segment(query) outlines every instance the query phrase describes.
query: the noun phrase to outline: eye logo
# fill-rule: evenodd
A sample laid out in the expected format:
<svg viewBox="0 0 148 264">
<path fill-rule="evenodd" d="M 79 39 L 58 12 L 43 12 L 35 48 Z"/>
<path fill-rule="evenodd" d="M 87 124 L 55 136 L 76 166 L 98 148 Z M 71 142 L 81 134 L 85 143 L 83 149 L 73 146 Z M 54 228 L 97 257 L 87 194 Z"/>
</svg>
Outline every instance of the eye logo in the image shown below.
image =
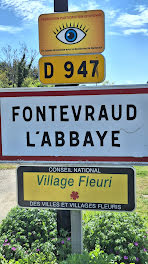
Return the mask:
<svg viewBox="0 0 148 264">
<path fill-rule="evenodd" d="M 71 22 L 69 27 L 67 24 L 66 22 L 66 26 L 62 25 L 63 28 L 59 27 L 60 28 L 55 30 L 57 31 L 53 33 L 55 34 L 57 39 L 66 44 L 75 44 L 81 41 L 85 37 L 88 30 L 89 29 L 85 29 L 86 27 L 85 25 L 84 28 L 81 24 L 79 28 L 79 22 L 75 28 L 75 24 L 74 22 L 73 26 L 72 26 Z"/>
</svg>

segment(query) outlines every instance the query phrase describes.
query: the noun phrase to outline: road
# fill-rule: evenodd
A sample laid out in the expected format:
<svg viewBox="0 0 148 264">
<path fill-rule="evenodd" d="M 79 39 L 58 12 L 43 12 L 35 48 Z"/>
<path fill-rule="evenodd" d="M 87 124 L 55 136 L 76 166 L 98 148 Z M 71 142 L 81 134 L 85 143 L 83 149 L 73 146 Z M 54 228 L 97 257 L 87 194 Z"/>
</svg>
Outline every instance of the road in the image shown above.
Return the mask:
<svg viewBox="0 0 148 264">
<path fill-rule="evenodd" d="M 0 222 L 5 218 L 7 214 L 10 210 L 12 208 L 17 205 L 16 192 L 16 169 L 10 169 L 6 170 L 0 170 Z"/>
</svg>

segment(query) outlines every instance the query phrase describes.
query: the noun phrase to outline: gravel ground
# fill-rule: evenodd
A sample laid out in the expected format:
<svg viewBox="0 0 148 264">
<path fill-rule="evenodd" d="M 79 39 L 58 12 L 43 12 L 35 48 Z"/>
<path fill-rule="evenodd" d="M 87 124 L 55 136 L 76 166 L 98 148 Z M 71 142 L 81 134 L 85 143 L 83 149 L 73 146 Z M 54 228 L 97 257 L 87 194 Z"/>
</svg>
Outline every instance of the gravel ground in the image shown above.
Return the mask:
<svg viewBox="0 0 148 264">
<path fill-rule="evenodd" d="M 16 192 L 16 169 L 10 169 L 6 170 L 0 170 L 0 222 L 5 218 L 7 214 L 10 210 L 13 207 L 17 205 Z"/>
</svg>

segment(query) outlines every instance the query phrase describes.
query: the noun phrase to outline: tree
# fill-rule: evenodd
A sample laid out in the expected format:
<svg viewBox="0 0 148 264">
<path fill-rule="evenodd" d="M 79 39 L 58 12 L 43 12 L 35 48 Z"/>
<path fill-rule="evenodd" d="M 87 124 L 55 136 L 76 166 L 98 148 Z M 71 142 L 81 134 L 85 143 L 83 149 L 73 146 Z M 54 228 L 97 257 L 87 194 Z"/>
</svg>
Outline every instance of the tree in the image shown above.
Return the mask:
<svg viewBox="0 0 148 264">
<path fill-rule="evenodd" d="M 9 85 L 8 79 L 5 71 L 4 72 L 0 70 L 0 87 L 3 88 L 10 86 Z"/>
<path fill-rule="evenodd" d="M 41 82 L 37 79 L 33 79 L 35 78 L 28 76 L 30 77 L 26 77 L 23 82 L 22 85 L 22 87 L 43 87 L 46 85 L 41 84 Z"/>
<path fill-rule="evenodd" d="M 36 80 L 38 79 L 37 68 L 32 64 L 34 63 L 37 56 L 37 52 L 36 51 L 31 49 L 29 50 L 26 46 L 25 44 L 20 44 L 20 49 L 13 49 L 9 44 L 7 47 L 3 47 L 1 50 L 0 63 L 0 86 L 3 87 L 21 87 L 24 81 L 27 77 L 30 77 Z M 7 82 L 4 81 L 4 74 L 6 77 Z"/>
</svg>

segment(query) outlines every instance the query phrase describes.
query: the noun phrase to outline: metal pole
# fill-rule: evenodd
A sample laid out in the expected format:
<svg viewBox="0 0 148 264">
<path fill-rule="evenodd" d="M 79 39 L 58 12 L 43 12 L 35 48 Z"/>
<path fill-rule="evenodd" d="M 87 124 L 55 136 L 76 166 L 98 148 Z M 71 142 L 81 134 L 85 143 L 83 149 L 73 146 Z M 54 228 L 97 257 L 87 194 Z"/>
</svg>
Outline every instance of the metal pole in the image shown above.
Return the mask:
<svg viewBox="0 0 148 264">
<path fill-rule="evenodd" d="M 68 0 L 54 0 L 54 12 L 63 12 L 68 11 Z"/>
<path fill-rule="evenodd" d="M 71 227 L 70 214 L 70 210 L 57 210 L 57 226 L 58 236 L 60 236 L 60 230 L 63 229 L 68 232 L 69 237 L 71 233 Z"/>
<path fill-rule="evenodd" d="M 60 229 L 63 229 L 69 233 L 71 232 L 71 228 L 70 215 L 70 210 L 58 210 L 57 213 L 57 225 L 58 235 L 60 235 Z M 68 0 L 54 0 L 54 12 L 64 12 L 68 11 Z"/>
<path fill-rule="evenodd" d="M 58 235 L 60 235 L 60 230 L 61 228 L 68 232 L 69 234 L 71 231 L 72 252 L 73 253 L 77 253 L 81 254 L 83 249 L 82 234 L 82 215 L 81 211 L 73 210 L 58 210 L 57 213 L 57 225 Z M 68 11 L 68 0 L 54 0 L 54 12 L 64 12 Z M 75 85 L 79 85 L 78 84 L 74 84 L 75 87 Z M 58 86 L 60 85 L 55 85 Z M 73 85 L 69 85 L 72 86 L 73 86 Z"/>
<path fill-rule="evenodd" d="M 71 210 L 71 236 L 72 250 L 72 254 L 77 253 L 77 254 L 81 254 L 83 250 L 83 243 L 82 226 L 82 212 L 77 210 Z"/>
</svg>

